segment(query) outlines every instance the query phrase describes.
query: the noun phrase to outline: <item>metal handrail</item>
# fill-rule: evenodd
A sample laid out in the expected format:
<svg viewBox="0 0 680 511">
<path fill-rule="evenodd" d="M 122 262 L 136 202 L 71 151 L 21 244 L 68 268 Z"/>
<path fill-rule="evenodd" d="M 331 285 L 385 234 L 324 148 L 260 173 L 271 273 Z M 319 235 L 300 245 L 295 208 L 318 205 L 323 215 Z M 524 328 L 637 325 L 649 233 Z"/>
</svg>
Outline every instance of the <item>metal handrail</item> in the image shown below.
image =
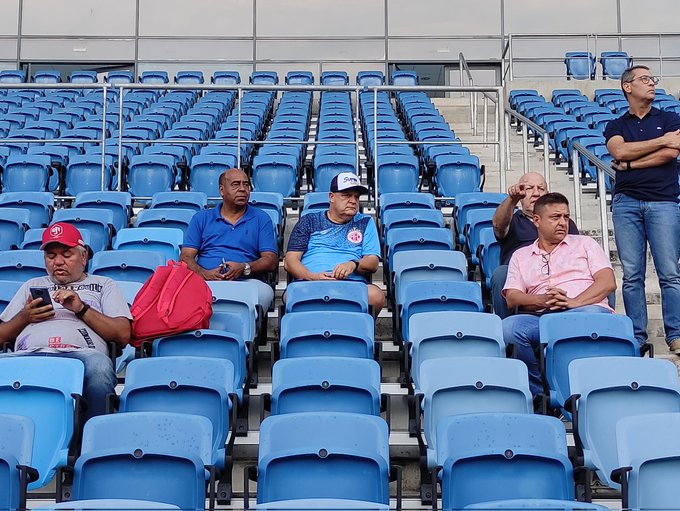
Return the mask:
<svg viewBox="0 0 680 511">
<path fill-rule="evenodd" d="M 123 143 L 150 144 L 154 143 L 195 144 L 222 144 L 231 142 L 237 144 L 237 162 L 240 167 L 241 144 L 258 145 L 285 143 L 281 141 L 268 141 L 244 140 L 241 136 L 241 101 L 243 93 L 247 91 L 345 91 L 355 94 L 358 105 L 358 93 L 363 92 L 373 92 L 376 102 L 378 91 L 394 92 L 408 90 L 421 91 L 460 92 L 494 94 L 494 103 L 500 104 L 504 97 L 503 87 L 486 87 L 416 86 L 408 87 L 387 85 L 367 87 L 363 86 L 283 85 L 229 85 L 197 84 L 180 85 L 174 84 L 120 84 L 114 85 L 106 83 L 86 84 L 73 84 L 69 83 L 49 84 L 19 83 L 17 84 L 0 84 L 1 89 L 87 89 L 102 90 L 102 130 L 101 137 L 93 139 L 0 139 L 0 146 L 4 143 L 50 143 L 71 142 L 101 144 L 101 168 L 102 174 L 101 189 L 104 189 L 107 132 L 106 127 L 106 113 L 108 106 L 109 90 L 116 90 L 118 94 L 118 125 L 109 138 L 117 138 L 118 148 L 117 177 L 119 191 L 122 185 Z M 174 90 L 205 91 L 237 91 L 239 99 L 236 109 L 238 118 L 236 138 L 216 140 L 156 139 L 139 139 L 123 138 L 125 90 L 155 90 L 170 91 Z M 485 138 L 484 142 L 470 141 L 465 144 L 493 144 L 500 155 L 499 162 L 501 189 L 505 189 L 506 171 L 506 142 L 505 133 L 500 128 L 502 120 L 501 110 L 497 107 L 495 121 L 497 128 L 497 138 L 490 142 Z M 376 147 L 380 144 L 432 145 L 464 143 L 456 141 L 411 141 L 377 140 L 377 130 L 375 130 Z M 343 143 L 357 145 L 357 159 L 360 142 L 357 138 L 353 141 L 286 140 L 285 144 L 302 144 L 317 145 Z M 374 201 L 377 207 L 377 172 L 374 172 Z M 378 156 L 376 150 L 374 165 L 377 170 Z M 377 113 L 377 104 L 373 111 Z"/>
<path fill-rule="evenodd" d="M 514 117 L 521 123 L 523 144 L 523 169 L 524 173 L 529 172 L 528 157 L 528 129 L 529 127 L 542 136 L 543 142 L 544 163 L 543 168 L 544 177 L 550 189 L 550 164 L 549 143 L 550 135 L 545 129 L 528 118 L 514 110 L 506 107 L 505 111 L 507 118 L 504 129 L 509 130 L 510 124 L 510 119 Z M 510 137 L 508 133 L 506 140 Z"/>
</svg>

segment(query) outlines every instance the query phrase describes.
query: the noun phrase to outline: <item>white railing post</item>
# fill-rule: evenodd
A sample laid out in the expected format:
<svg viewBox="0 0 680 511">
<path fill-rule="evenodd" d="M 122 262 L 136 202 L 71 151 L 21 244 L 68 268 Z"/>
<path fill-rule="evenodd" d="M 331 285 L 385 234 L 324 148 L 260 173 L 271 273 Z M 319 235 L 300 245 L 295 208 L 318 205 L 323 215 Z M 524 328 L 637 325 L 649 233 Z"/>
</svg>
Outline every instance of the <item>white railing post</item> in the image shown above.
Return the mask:
<svg viewBox="0 0 680 511">
<path fill-rule="evenodd" d="M 579 154 L 577 150 L 573 148 L 572 153 L 573 184 L 574 182 L 574 216 L 576 225 L 579 230 L 582 230 L 581 199 L 581 186 L 580 188 L 581 181 L 580 176 L 581 174 L 580 169 Z"/>
</svg>

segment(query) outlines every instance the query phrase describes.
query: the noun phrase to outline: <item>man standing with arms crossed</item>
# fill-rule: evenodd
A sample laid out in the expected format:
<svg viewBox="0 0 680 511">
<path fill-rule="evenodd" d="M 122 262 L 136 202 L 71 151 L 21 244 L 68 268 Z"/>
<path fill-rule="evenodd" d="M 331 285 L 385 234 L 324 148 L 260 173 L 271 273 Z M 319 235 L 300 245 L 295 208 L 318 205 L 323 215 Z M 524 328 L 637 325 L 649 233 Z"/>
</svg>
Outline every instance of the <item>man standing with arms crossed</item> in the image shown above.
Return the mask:
<svg viewBox="0 0 680 511">
<path fill-rule="evenodd" d="M 626 312 L 632 321 L 636 338 L 640 344 L 647 341 L 647 312 L 645 292 L 646 255 L 648 242 L 659 280 L 666 342 L 671 352 L 680 355 L 680 269 L 678 263 L 680 256 L 680 210 L 677 203 L 679 194 L 677 158 L 680 152 L 680 118 L 676 113 L 663 111 L 652 106 L 657 80 L 646 66 L 635 66 L 622 73 L 621 86 L 629 104 L 629 110 L 619 118 L 610 122 L 605 131 L 608 151 L 614 159 L 613 167 L 616 171 L 616 180 L 612 206 L 612 215 L 617 248 L 623 269 L 623 296 Z"/>
</svg>

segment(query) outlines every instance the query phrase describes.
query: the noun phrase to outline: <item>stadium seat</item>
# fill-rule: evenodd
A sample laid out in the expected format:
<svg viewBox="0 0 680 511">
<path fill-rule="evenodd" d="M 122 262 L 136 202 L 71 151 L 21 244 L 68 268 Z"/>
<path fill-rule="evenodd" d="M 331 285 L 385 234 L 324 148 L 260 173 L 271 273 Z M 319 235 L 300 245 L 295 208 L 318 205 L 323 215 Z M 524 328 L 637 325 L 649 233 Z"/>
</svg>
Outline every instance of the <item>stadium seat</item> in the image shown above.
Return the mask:
<svg viewBox="0 0 680 511">
<path fill-rule="evenodd" d="M 349 78 L 347 73 L 343 71 L 325 71 L 321 73 L 320 80 L 321 85 L 330 85 L 343 86 L 349 84 Z"/>
<path fill-rule="evenodd" d="M 89 265 L 89 272 L 94 275 L 106 276 L 118 282 L 123 281 L 130 281 L 144 283 L 153 274 L 157 267 L 165 265 L 166 261 L 162 254 L 153 252 L 137 250 L 127 250 L 106 250 L 95 253 Z"/>
<path fill-rule="evenodd" d="M 97 71 L 90 71 L 82 70 L 80 71 L 74 71 L 69 75 L 68 82 L 73 83 L 86 84 L 97 83 Z"/>
<path fill-rule="evenodd" d="M 390 474 L 389 457 L 388 428 L 383 418 L 362 414 L 309 412 L 275 415 L 267 418 L 261 423 L 257 473 L 257 500 L 258 504 L 305 498 L 330 498 L 359 500 L 384 504 L 389 504 L 389 478 Z M 398 495 L 398 508 L 401 499 Z"/>
<path fill-rule="evenodd" d="M 213 305 L 213 314 L 210 320 L 210 328 L 221 330 L 239 335 L 247 342 L 255 341 L 258 331 L 258 321 L 264 321 L 265 312 L 259 310 L 257 285 L 246 281 L 207 281 L 212 293 Z"/>
<path fill-rule="evenodd" d="M 130 194 L 126 192 L 108 191 L 85 191 L 76 195 L 73 205 L 74 208 L 90 208 L 110 210 L 113 214 L 113 225 L 116 232 L 124 228 L 128 227 L 132 209 L 132 199 Z"/>
<path fill-rule="evenodd" d="M 12 299 L 20 287 L 22 282 L 18 281 L 14 281 L 0 280 L 0 315 Z"/>
<path fill-rule="evenodd" d="M 418 76 L 415 71 L 407 71 L 403 70 L 393 72 L 390 78 L 391 85 L 400 86 L 414 86 L 419 84 Z"/>
<path fill-rule="evenodd" d="M 204 84 L 204 77 L 202 71 L 178 71 L 174 79 L 174 83 L 182 85 L 193 84 Z"/>
<path fill-rule="evenodd" d="M 406 356 L 410 355 L 410 372 L 415 388 L 419 388 L 421 364 L 425 361 L 456 357 L 505 357 L 506 347 L 503 337 L 501 321 L 498 316 L 486 313 L 453 311 L 436 311 L 434 312 L 424 312 L 412 315 L 409 320 L 409 343 L 405 352 Z"/>
<path fill-rule="evenodd" d="M 600 62 L 602 66 L 603 78 L 608 78 L 619 79 L 627 67 L 628 68 L 632 66 L 632 58 L 630 58 L 626 52 L 601 52 L 600 57 Z"/>
<path fill-rule="evenodd" d="M 24 282 L 29 279 L 47 275 L 45 268 L 44 255 L 43 251 L 39 250 L 10 250 L 6 251 L 0 251 L 0 280 L 7 281 L 15 281 Z"/>
<path fill-rule="evenodd" d="M 314 85 L 314 77 L 312 73 L 308 71 L 289 71 L 285 78 L 285 83 L 288 85 Z"/>
<path fill-rule="evenodd" d="M 366 87 L 371 86 L 377 86 L 384 85 L 385 79 L 384 75 L 382 71 L 358 71 L 356 78 L 356 84 Z"/>
<path fill-rule="evenodd" d="M 251 73 L 249 80 L 251 84 L 256 85 L 275 85 L 279 83 L 278 74 L 274 71 L 255 71 Z"/>
<path fill-rule="evenodd" d="M 86 228 L 90 233 L 90 248 L 95 252 L 107 249 L 110 245 L 114 219 L 112 211 L 103 209 L 93 208 L 72 208 L 68 209 L 61 209 L 54 212 L 53 219 L 54 222 L 67 222 L 73 224 L 78 228 Z"/>
<path fill-rule="evenodd" d="M 382 225 L 382 217 L 386 211 L 394 208 L 403 209 L 435 209 L 435 204 L 434 197 L 431 193 L 408 192 L 397 192 L 395 193 L 384 193 L 379 198 L 379 204 L 380 222 Z"/>
<path fill-rule="evenodd" d="M 192 209 L 168 208 L 154 208 L 141 210 L 138 214 L 135 223 L 135 227 L 163 227 L 178 228 L 185 234 L 188 228 L 190 222 L 196 211 Z"/>
<path fill-rule="evenodd" d="M 212 426 L 210 420 L 205 417 L 187 414 L 156 412 L 129 412 L 92 417 L 84 427 L 82 452 L 75 464 L 71 497 L 73 501 L 91 499 L 118 499 L 151 500 L 172 504 L 185 511 L 205 511 L 206 492 L 212 495 L 214 483 L 213 469 L 206 489 L 206 473 L 212 462 Z M 211 497 L 209 509 L 214 509 L 214 501 Z M 144 474 L 143 482 L 139 478 L 139 473 Z"/>
<path fill-rule="evenodd" d="M 0 250 L 9 250 L 17 248 L 21 243 L 23 239 L 25 231 L 29 228 L 30 216 L 30 212 L 26 209 L 14 207 L 2 207 L 0 210 Z"/>
<path fill-rule="evenodd" d="M 251 349 L 240 335 L 217 330 L 204 329 L 185 332 L 171 336 L 163 337 L 154 340 L 152 346 L 152 357 L 172 357 L 183 356 L 202 357 L 229 360 L 233 366 L 233 390 L 241 402 L 244 392 L 244 385 L 246 390 L 250 386 L 254 371 L 252 354 Z"/>
<path fill-rule="evenodd" d="M 335 311 L 368 313 L 368 293 L 367 288 L 362 282 L 348 281 L 297 281 L 289 284 L 286 289 L 285 314 L 291 313 L 317 311 Z"/>
<path fill-rule="evenodd" d="M 19 247 L 22 250 L 39 250 L 42 243 L 42 235 L 45 229 L 45 228 L 28 229 L 24 234 L 24 238 Z M 83 241 L 86 246 L 90 246 L 91 239 L 89 231 L 84 228 L 79 228 Z"/>
<path fill-rule="evenodd" d="M 32 456 L 34 437 L 34 429 L 33 421 L 28 417 L 0 414 L 0 429 L 3 433 L 0 439 L 0 486 L 3 490 L 0 494 L 0 508 L 10 511 L 26 509 L 26 490 L 28 482 L 35 480 L 38 476 L 37 471 L 30 467 Z"/>
<path fill-rule="evenodd" d="M 407 227 L 411 228 L 434 227 L 444 228 L 444 219 L 441 210 L 420 210 L 398 209 L 393 209 L 385 212 L 383 216 L 382 227 L 384 232 L 388 231 L 392 228 L 403 228 Z"/>
<path fill-rule="evenodd" d="M 113 171 L 113 158 L 109 156 L 105 156 L 104 167 L 102 170 L 102 162 L 101 155 L 85 154 L 70 156 L 68 166 L 67 164 L 65 177 L 67 194 L 75 196 L 83 192 L 94 191 L 103 191 L 112 189 Z M 102 172 L 104 173 L 102 181 Z"/>
<path fill-rule="evenodd" d="M 231 155 L 205 154 L 201 154 L 193 157 L 191 162 L 190 183 L 190 187 L 192 191 L 202 192 L 210 196 L 217 196 L 219 187 L 219 176 L 227 169 L 237 167 L 237 161 L 235 157 Z"/>
<path fill-rule="evenodd" d="M 414 192 L 418 191 L 419 174 L 419 166 L 417 157 L 405 155 L 401 156 L 385 156 L 378 159 L 378 166 L 376 170 L 378 182 L 378 194 L 401 192 Z"/>
<path fill-rule="evenodd" d="M 207 417 L 212 423 L 212 464 L 221 469 L 228 465 L 227 455 L 231 456 L 231 451 L 225 450 L 229 434 L 233 429 L 231 393 L 233 395 L 234 368 L 230 360 L 193 356 L 169 356 L 137 359 L 130 362 L 126 370 L 125 386 L 120 396 L 118 411 L 123 412 L 148 412 L 152 411 L 189 414 Z"/>
<path fill-rule="evenodd" d="M 569 382 L 572 395 L 566 408 L 572 412 L 577 453 L 582 459 L 586 471 L 585 480 L 586 489 L 590 487 L 590 472 L 594 471 L 602 484 L 617 489 L 621 487 L 611 477 L 612 470 L 618 468 L 617 439 L 614 433 L 618 421 L 624 417 L 653 413 L 680 412 L 680 388 L 676 366 L 668 360 L 627 357 L 593 357 L 573 360 L 569 366 Z"/>
<path fill-rule="evenodd" d="M 134 228 L 125 228 L 118 232 L 114 238 L 112 246 L 114 250 L 134 250 L 155 252 L 161 255 L 164 260 L 173 260 L 177 261 L 179 257 L 180 248 L 183 242 L 183 234 L 182 229 L 158 227 L 138 227 Z"/>
<path fill-rule="evenodd" d="M 456 196 L 455 207 L 453 215 L 454 217 L 454 224 L 457 234 L 457 243 L 462 246 L 465 242 L 465 227 L 468 223 L 467 218 L 468 212 L 474 209 L 490 209 L 495 210 L 508 195 L 504 193 L 475 192 L 477 193 L 463 193 Z"/>
<path fill-rule="evenodd" d="M 607 315 L 582 313 L 575 317 L 567 313 L 547 314 L 540 319 L 539 326 L 541 344 L 545 347 L 545 376 L 550 408 L 559 408 L 569 418 L 568 412 L 563 407 L 566 400 L 571 394 L 569 379 L 569 367 L 572 360 L 589 357 L 618 356 L 636 357 L 640 356 L 640 347 L 634 336 L 632 322 L 627 316 L 615 314 Z"/>
<path fill-rule="evenodd" d="M 32 77 L 31 81 L 35 83 L 46 84 L 54 84 L 62 82 L 61 72 L 56 70 L 44 70 L 40 71 L 36 71 Z"/>
<path fill-rule="evenodd" d="M 677 474 L 680 452 L 677 445 L 671 441 L 680 426 L 680 413 L 654 413 L 622 418 L 616 425 L 617 453 L 619 467 L 616 476 L 622 484 L 622 509 L 663 509 L 675 506 L 672 492 L 668 492 L 668 484 L 673 485 Z"/>
<path fill-rule="evenodd" d="M 591 52 L 566 52 L 564 61 L 567 69 L 567 80 L 574 79 L 581 80 L 594 79 L 595 75 L 595 59 Z"/>
<path fill-rule="evenodd" d="M 497 357 L 474 357 L 437 358 L 423 361 L 418 369 L 421 376 L 416 396 L 416 402 L 420 404 L 416 411 L 416 433 L 421 434 L 419 417 L 422 408 L 423 423 L 422 428 L 427 447 L 427 466 L 431 468 L 444 463 L 445 459 L 437 457 L 437 429 L 440 422 L 447 417 L 469 414 L 495 413 L 530 414 L 534 411 L 526 368 L 521 361 Z"/>
<path fill-rule="evenodd" d="M 478 157 L 473 155 L 456 154 L 454 155 L 442 155 L 437 158 L 434 178 L 435 180 L 437 195 L 445 197 L 457 197 L 459 193 L 474 192 L 479 192 L 481 184 L 481 169 Z"/>
<path fill-rule="evenodd" d="M 41 155 L 17 154 L 11 154 L 7 159 L 4 166 L 3 177 L 3 192 L 48 191 L 48 181 L 50 176 L 52 160 L 49 156 Z"/>
<path fill-rule="evenodd" d="M 573 470 L 567 455 L 565 428 L 557 418 L 530 414 L 496 414 L 486 413 L 448 417 L 439 422 L 437 429 L 437 460 L 443 460 L 441 476 L 442 510 L 451 511 L 464 508 L 470 505 L 488 501 L 524 498 L 574 500 Z"/>
<path fill-rule="evenodd" d="M 275 156 L 259 155 L 254 158 L 253 163 L 252 178 L 254 190 L 260 192 L 275 192 L 279 193 L 284 197 L 288 197 L 296 195 L 296 189 L 298 177 L 298 163 L 296 158 L 292 156 Z"/>
<path fill-rule="evenodd" d="M 0 83 L 6 84 L 17 83 L 26 83 L 26 72 L 23 70 L 2 70 L 0 73 Z"/>
<path fill-rule="evenodd" d="M 176 177 L 175 164 L 175 160 L 172 156 L 162 155 L 139 155 L 132 157 L 129 165 L 128 176 L 128 184 L 130 193 L 135 197 L 152 197 L 156 192 L 171 191 L 174 185 Z"/>
<path fill-rule="evenodd" d="M 28 226 L 31 228 L 46 227 L 50 222 L 54 208 L 54 197 L 52 193 L 46 192 L 5 192 L 0 195 L 0 208 L 20 208 L 28 210 L 30 215 Z"/>
<path fill-rule="evenodd" d="M 143 71 L 139 78 L 139 83 L 148 84 L 165 84 L 169 83 L 169 79 L 167 71 Z"/>
<path fill-rule="evenodd" d="M 602 505 L 572 500 L 548 499 L 540 499 L 527 498 L 523 499 L 515 499 L 491 501 L 487 501 L 466 506 L 465 510 L 513 510 L 518 511 L 523 510 L 548 511 L 552 510 L 567 511 L 607 511 L 607 507 Z"/>
<path fill-rule="evenodd" d="M 236 85 L 241 83 L 240 74 L 236 71 L 215 71 L 211 78 L 211 83 L 218 85 Z"/>
<path fill-rule="evenodd" d="M 395 254 L 401 251 L 414 250 L 453 250 L 453 241 L 451 233 L 448 229 L 429 227 L 423 227 L 419 229 L 404 228 L 392 229 L 387 232 L 385 236 L 385 249 L 387 256 L 386 260 L 390 271 L 393 267 L 393 259 Z"/>
<path fill-rule="evenodd" d="M 23 416 L 31 419 L 35 428 L 32 457 L 30 465 L 38 471 L 39 478 L 29 484 L 29 489 L 41 488 L 52 480 L 57 468 L 67 464 L 69 454 L 73 454 L 77 448 L 77 438 L 71 446 L 74 433 L 78 431 L 77 415 L 80 409 L 84 372 L 84 365 L 80 360 L 54 357 L 35 357 L 21 356 L 0 358 L 0 413 Z"/>
<path fill-rule="evenodd" d="M 203 192 L 197 192 L 173 191 L 171 192 L 157 192 L 153 194 L 150 208 L 162 208 L 164 209 L 171 208 L 192 209 L 196 211 L 207 208 L 207 195 Z"/>
<path fill-rule="evenodd" d="M 373 359 L 374 353 L 374 322 L 372 317 L 366 313 L 327 311 L 316 312 L 298 312 L 284 315 L 281 319 L 280 334 L 280 355 L 282 359 L 287 358 L 317 356 L 352 357 Z"/>
<path fill-rule="evenodd" d="M 376 361 L 367 359 L 336 357 L 305 357 L 278 360 L 272 367 L 271 415 L 306 412 L 340 412 L 359 413 L 379 416 L 381 411 L 380 378 L 381 369 Z"/>
</svg>

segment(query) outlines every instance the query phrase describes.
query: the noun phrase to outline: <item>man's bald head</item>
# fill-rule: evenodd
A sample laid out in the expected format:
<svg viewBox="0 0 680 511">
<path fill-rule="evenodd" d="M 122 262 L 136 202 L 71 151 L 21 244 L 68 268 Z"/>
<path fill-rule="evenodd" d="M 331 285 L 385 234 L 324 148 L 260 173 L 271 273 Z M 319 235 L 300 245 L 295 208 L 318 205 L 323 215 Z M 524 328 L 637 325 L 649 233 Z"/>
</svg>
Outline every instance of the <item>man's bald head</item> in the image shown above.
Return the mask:
<svg viewBox="0 0 680 511">
<path fill-rule="evenodd" d="M 532 215 L 534 204 L 539 198 L 547 193 L 547 184 L 543 175 L 535 172 L 528 172 L 521 177 L 519 181 L 519 185 L 523 185 L 526 196 L 520 200 L 521 208 L 526 215 Z"/>
</svg>

